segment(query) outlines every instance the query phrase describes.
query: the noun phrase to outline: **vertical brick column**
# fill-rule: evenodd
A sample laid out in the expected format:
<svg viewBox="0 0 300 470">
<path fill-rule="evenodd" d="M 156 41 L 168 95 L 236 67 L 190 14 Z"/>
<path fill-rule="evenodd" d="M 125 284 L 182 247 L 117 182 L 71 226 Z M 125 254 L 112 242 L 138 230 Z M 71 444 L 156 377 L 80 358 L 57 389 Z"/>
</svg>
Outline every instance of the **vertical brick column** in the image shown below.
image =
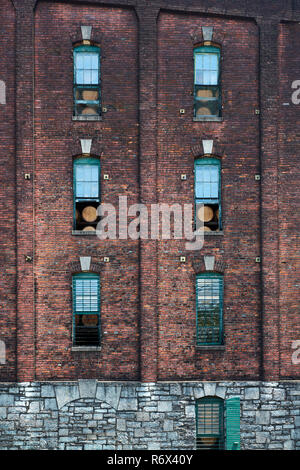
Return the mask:
<svg viewBox="0 0 300 470">
<path fill-rule="evenodd" d="M 17 185 L 16 189 L 17 197 L 17 244 L 18 248 L 17 255 L 17 373 L 18 381 L 29 381 L 34 379 L 35 336 L 34 313 L 34 277 L 33 273 L 34 253 L 34 218 L 33 197 L 34 165 L 33 118 L 34 50 L 33 40 L 34 36 L 34 21 L 33 8 L 36 0 L 13 0 L 16 11 L 16 177 Z M 24 175 L 28 173 L 32 176 L 30 180 L 25 179 Z M 32 260 L 26 261 L 28 255 Z"/>
<path fill-rule="evenodd" d="M 278 42 L 279 26 L 277 21 L 262 20 L 258 22 L 260 26 L 260 91 L 261 113 L 261 226 L 262 278 L 262 316 L 264 361 L 263 366 L 263 376 L 264 380 L 278 379 L 279 375 L 279 283 L 278 262 L 279 256 L 278 197 L 278 143 L 277 139 L 278 117 Z"/>
<path fill-rule="evenodd" d="M 157 203 L 156 174 L 157 170 L 156 139 L 157 125 L 156 118 L 156 84 L 157 62 L 157 41 L 156 34 L 158 9 L 152 7 L 145 4 L 136 8 L 139 19 L 139 77 L 140 143 L 139 154 L 140 202 L 147 205 L 150 215 L 150 203 Z M 157 346 L 158 336 L 157 313 L 157 242 L 153 240 L 141 240 L 140 245 L 140 365 L 142 382 L 153 382 L 157 380 Z"/>
</svg>

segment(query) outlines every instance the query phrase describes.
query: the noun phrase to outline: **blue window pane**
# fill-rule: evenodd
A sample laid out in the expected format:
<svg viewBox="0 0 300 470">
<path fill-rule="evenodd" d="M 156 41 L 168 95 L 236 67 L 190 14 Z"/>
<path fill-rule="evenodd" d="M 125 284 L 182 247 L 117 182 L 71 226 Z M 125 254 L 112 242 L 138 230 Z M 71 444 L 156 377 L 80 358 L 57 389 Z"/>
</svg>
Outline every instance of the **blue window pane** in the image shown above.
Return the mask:
<svg viewBox="0 0 300 470">
<path fill-rule="evenodd" d="M 85 84 L 86 85 L 91 84 L 91 71 L 89 70 L 84 70 L 83 75 L 83 84 Z"/>
<path fill-rule="evenodd" d="M 208 53 L 197 53 L 195 56 L 195 84 L 202 85 L 218 85 L 219 58 L 218 54 Z"/>
<path fill-rule="evenodd" d="M 78 165 L 75 167 L 76 189 L 76 198 L 99 198 L 99 169 L 97 165 Z"/>
<path fill-rule="evenodd" d="M 76 280 L 75 283 L 76 290 L 75 303 L 75 311 L 88 313 L 89 312 L 97 312 L 99 303 L 99 281 L 95 279 L 96 280 Z"/>
<path fill-rule="evenodd" d="M 79 69 L 83 69 L 83 54 L 81 53 L 77 53 L 76 56 L 76 68 Z"/>
<path fill-rule="evenodd" d="M 76 83 L 79 84 L 83 84 L 83 70 L 76 70 Z"/>
<path fill-rule="evenodd" d="M 99 62 L 98 58 L 98 54 L 95 53 L 91 55 L 91 68 L 94 70 L 98 70 Z"/>
<path fill-rule="evenodd" d="M 195 177 L 196 181 L 195 188 L 195 192 L 196 198 L 203 199 L 218 199 L 219 195 L 219 168 L 215 165 L 197 165 L 195 171 Z"/>
<path fill-rule="evenodd" d="M 87 52 L 77 52 L 75 61 L 76 71 L 76 83 L 79 84 L 90 85 L 94 85 L 98 84 L 99 80 L 99 72 L 98 74 L 99 66 L 99 57 L 98 53 L 94 52 L 89 53 Z"/>
</svg>

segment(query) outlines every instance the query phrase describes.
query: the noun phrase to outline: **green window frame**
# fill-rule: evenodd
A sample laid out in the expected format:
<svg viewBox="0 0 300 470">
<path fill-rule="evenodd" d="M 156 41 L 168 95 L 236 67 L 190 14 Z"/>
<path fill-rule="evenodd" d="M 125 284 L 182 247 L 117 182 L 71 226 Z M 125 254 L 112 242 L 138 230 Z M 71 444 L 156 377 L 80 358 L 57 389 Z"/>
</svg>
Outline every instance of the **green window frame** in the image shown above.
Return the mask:
<svg viewBox="0 0 300 470">
<path fill-rule="evenodd" d="M 218 397 L 205 397 L 196 401 L 196 450 L 223 450 L 225 446 L 224 419 L 224 401 Z"/>
<path fill-rule="evenodd" d="M 73 229 L 77 231 L 95 231 L 97 223 L 99 219 L 96 212 L 101 200 L 101 169 L 100 160 L 96 158 L 89 158 L 79 157 L 73 161 Z"/>
<path fill-rule="evenodd" d="M 194 161 L 194 180 L 195 214 L 196 228 L 199 224 L 203 224 L 210 231 L 218 231 L 222 230 L 222 218 L 221 195 L 221 163 L 219 159 L 215 158 L 201 158 Z"/>
<path fill-rule="evenodd" d="M 203 46 L 194 48 L 194 118 L 213 118 L 221 116 L 221 85 L 220 48 L 213 46 Z"/>
<path fill-rule="evenodd" d="M 100 48 L 97 46 L 85 46 L 81 45 L 74 48 L 73 53 L 74 72 L 73 77 L 74 85 L 73 89 L 74 99 L 74 116 L 80 116 L 87 119 L 97 116 L 101 116 L 101 85 L 100 62 Z"/>
<path fill-rule="evenodd" d="M 81 273 L 73 275 L 72 280 L 73 306 L 73 346 L 100 346 L 100 340 L 100 276 L 94 273 Z"/>
<path fill-rule="evenodd" d="M 197 345 L 223 345 L 223 275 L 218 273 L 203 273 L 196 276 L 196 331 Z"/>
</svg>

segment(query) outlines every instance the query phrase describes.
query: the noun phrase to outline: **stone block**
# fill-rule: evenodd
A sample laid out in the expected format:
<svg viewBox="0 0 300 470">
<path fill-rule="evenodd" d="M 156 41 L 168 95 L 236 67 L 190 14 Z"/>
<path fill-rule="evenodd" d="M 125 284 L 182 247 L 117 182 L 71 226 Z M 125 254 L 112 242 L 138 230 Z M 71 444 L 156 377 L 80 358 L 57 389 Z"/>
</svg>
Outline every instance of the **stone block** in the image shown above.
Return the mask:
<svg viewBox="0 0 300 470">
<path fill-rule="evenodd" d="M 79 379 L 78 382 L 79 386 L 79 390 L 80 398 L 93 398 L 95 397 L 97 384 L 96 380 L 89 380 Z"/>
<path fill-rule="evenodd" d="M 245 399 L 248 400 L 252 400 L 259 399 L 259 388 L 257 387 L 249 387 L 245 388 Z"/>
<path fill-rule="evenodd" d="M 167 412 L 172 411 L 172 402 L 170 401 L 159 401 L 157 405 L 157 411 L 160 412 Z"/>
<path fill-rule="evenodd" d="M 14 402 L 14 395 L 12 395 L 4 393 L 0 395 L 0 406 L 9 406 L 13 404 Z"/>
<path fill-rule="evenodd" d="M 256 423 L 262 425 L 266 425 L 270 424 L 270 412 L 268 411 L 256 411 Z"/>
<path fill-rule="evenodd" d="M 121 411 L 137 411 L 138 407 L 138 403 L 136 398 L 120 398 L 119 403 L 118 410 Z"/>
<path fill-rule="evenodd" d="M 61 408 L 66 404 L 72 401 L 77 400 L 80 398 L 78 385 L 70 385 L 64 384 L 66 385 L 56 385 L 55 390 L 56 398 L 59 410 Z"/>
</svg>

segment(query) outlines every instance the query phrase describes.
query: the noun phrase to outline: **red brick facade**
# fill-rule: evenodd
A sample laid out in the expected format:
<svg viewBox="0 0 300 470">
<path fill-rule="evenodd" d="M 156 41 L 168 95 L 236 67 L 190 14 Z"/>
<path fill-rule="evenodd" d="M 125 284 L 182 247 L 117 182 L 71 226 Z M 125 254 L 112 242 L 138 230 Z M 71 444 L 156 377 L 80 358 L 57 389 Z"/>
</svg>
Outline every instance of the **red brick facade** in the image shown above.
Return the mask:
<svg viewBox="0 0 300 470">
<path fill-rule="evenodd" d="M 0 339 L 6 342 L 7 364 L 0 364 L 0 380 L 5 381 L 94 379 L 105 380 L 140 380 L 149 382 L 169 380 L 270 380 L 300 378 L 299 364 L 292 364 L 292 342 L 300 339 L 299 302 L 299 231 L 298 148 L 299 106 L 291 101 L 292 82 L 300 79 L 297 42 L 299 38 L 300 4 L 294 1 L 290 9 L 281 1 L 266 2 L 216 1 L 165 2 L 123 1 L 117 7 L 111 2 L 45 2 L 5 0 L 0 7 L 1 24 L 1 77 L 7 88 L 6 104 L 0 104 L 1 201 L 4 212 L 2 219 L 2 249 Z M 128 203 L 194 203 L 194 159 L 203 155 L 202 140 L 214 140 L 213 153 L 221 162 L 223 231 L 217 235 L 207 235 L 202 250 L 186 251 L 184 240 L 130 240 L 100 241 L 97 237 L 73 235 L 72 159 L 81 153 L 80 139 L 92 139 L 91 153 L 101 159 L 102 174 L 109 174 L 109 180 L 101 179 L 101 200 L 117 205 L 119 195 L 128 196 Z M 72 313 L 71 278 L 81 256 L 90 256 L 99 267 L 101 279 L 101 351 L 81 352 L 72 350 Z M 101 84 L 103 116 L 101 121 L 72 121 L 73 95 L 73 44 L 81 39 L 80 25 L 92 25 L 92 39 L 101 46 Z M 213 40 L 221 46 L 222 84 L 222 122 L 194 122 L 193 117 L 193 47 L 203 41 L 202 26 L 213 26 Z M 203 259 L 204 255 L 215 255 L 216 269 L 224 274 L 224 348 L 196 348 L 195 275 L 205 269 Z M 180 263 L 180 256 L 186 256 L 186 263 Z"/>
</svg>

